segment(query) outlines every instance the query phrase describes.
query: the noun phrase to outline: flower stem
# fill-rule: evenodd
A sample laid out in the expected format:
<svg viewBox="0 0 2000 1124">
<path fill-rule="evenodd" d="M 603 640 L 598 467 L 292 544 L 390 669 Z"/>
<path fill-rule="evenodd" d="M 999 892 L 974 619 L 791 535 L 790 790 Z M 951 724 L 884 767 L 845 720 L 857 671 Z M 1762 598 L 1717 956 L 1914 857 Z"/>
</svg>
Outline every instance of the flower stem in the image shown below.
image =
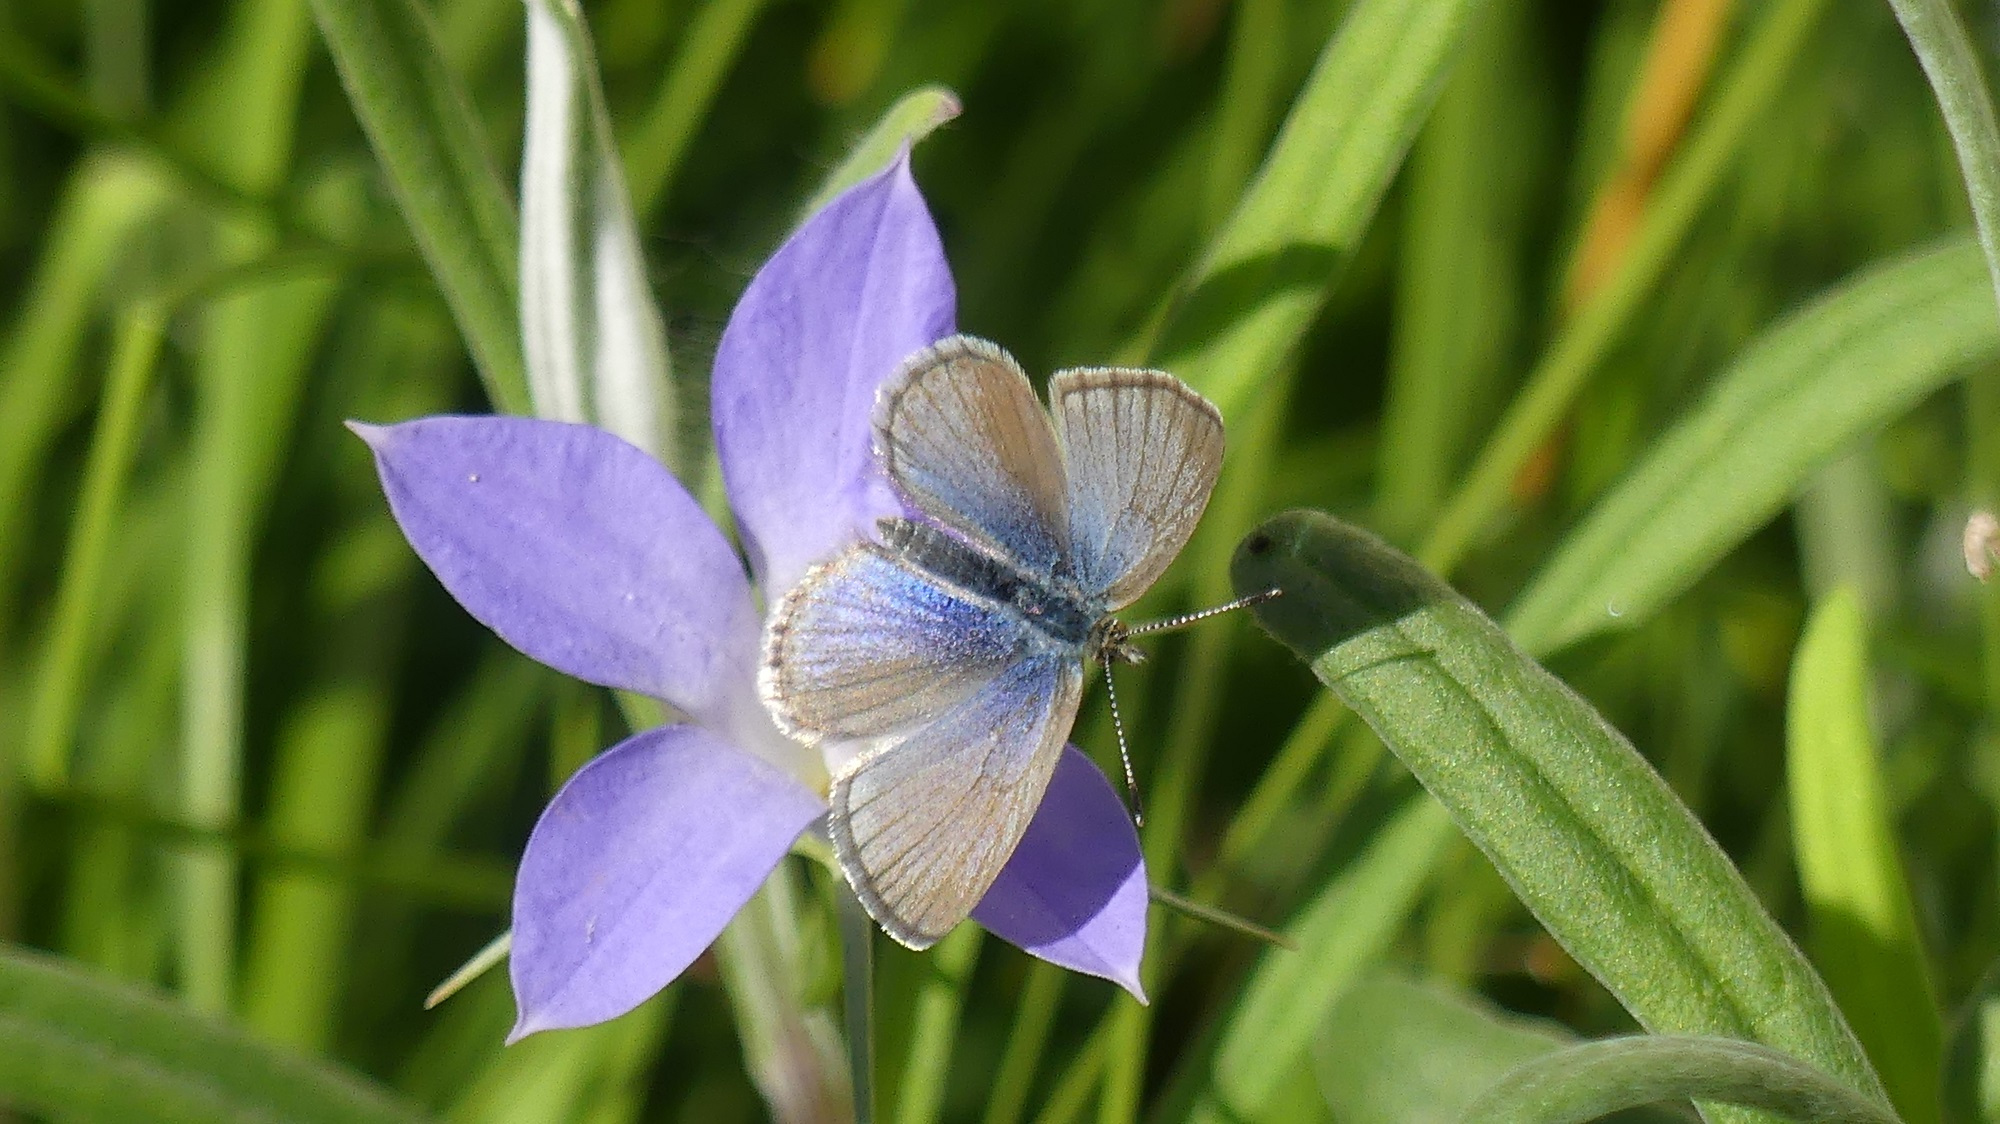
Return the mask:
<svg viewBox="0 0 2000 1124">
<path fill-rule="evenodd" d="M 843 960 L 845 1034 L 856 1124 L 875 1124 L 873 992 L 874 988 L 873 924 L 856 896 L 843 882 L 836 894 Z"/>
</svg>

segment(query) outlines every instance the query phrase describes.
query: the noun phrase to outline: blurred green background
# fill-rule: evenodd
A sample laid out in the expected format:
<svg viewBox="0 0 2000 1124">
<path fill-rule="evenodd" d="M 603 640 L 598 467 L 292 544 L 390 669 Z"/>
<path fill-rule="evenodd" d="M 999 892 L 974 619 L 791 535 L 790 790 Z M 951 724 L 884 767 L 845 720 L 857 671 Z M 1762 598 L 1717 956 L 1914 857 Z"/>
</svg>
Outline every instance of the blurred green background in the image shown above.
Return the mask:
<svg viewBox="0 0 2000 1124">
<path fill-rule="evenodd" d="M 0 934 L 363 1072 L 438 1115 L 465 1121 L 757 1120 L 788 1058 L 826 1054 L 795 1041 L 742 1049 L 744 985 L 707 959 L 634 1017 L 499 1049 L 513 1009 L 498 971 L 430 1013 L 424 994 L 505 926 L 513 861 L 553 785 L 624 731 L 612 701 L 508 652 L 446 598 L 396 533 L 364 450 L 339 423 L 488 408 L 465 346 L 381 174 L 304 0 L 7 0 L 0 33 Z M 1573 528 L 1761 331 L 1853 272 L 1969 227 L 1951 140 L 1888 6 L 1804 0 L 1480 4 L 1373 218 L 1308 287 L 1313 319 L 1231 417 L 1236 493 L 1149 607 L 1172 608 L 1215 592 L 1230 543 L 1264 513 L 1302 504 L 1334 511 L 1413 549 L 1424 540 L 1529 373 L 1583 345 L 1581 393 L 1544 434 L 1447 575 L 1484 606 L 1504 608 Z M 829 171 L 896 98 L 925 83 L 955 90 L 965 110 L 918 146 L 915 166 L 959 279 L 961 327 L 1009 347 L 1029 369 L 1144 359 L 1162 307 L 1227 223 L 1346 7 L 1316 0 L 1054 0 L 968 5 L 879 0 L 609 0 L 585 5 L 694 448 L 705 440 L 705 368 L 729 306 Z M 1811 948 L 1784 785 L 1787 672 L 1810 606 L 1838 584 L 1855 587 L 1870 622 L 1875 734 L 1926 972 L 1931 1033 L 1973 994 L 2000 948 L 1995 872 L 1999 619 L 1958 560 L 1964 516 L 2000 482 L 1999 413 L 1978 376 L 1935 392 L 1815 468 L 1790 505 L 1637 627 L 1568 647 L 1552 663 L 1634 741 L 1722 843 L 1772 912 Z M 883 1102 L 902 1120 L 1182 1119 L 1202 1097 L 1214 1050 L 1263 945 L 1155 911 L 1153 1007 L 1136 1023 L 1111 985 L 1060 975 L 971 933 L 924 958 L 878 941 Z M 1318 686 L 1287 653 L 1240 620 L 1165 642 L 1121 693 L 1140 777 L 1182 786 L 1147 839 L 1160 882 L 1277 927 L 1351 866 L 1412 787 L 1360 725 L 1297 727 Z M 1382 1092 L 1487 1077 L 1552 1034 L 1629 1031 L 1631 1018 L 1541 930 L 1477 851 L 1459 841 L 1437 858 L 1356 970 L 1363 982 L 1308 1014 L 1325 1028 L 1264 1110 L 1267 1119 L 1430 1120 Z M 516 0 L 436 0 L 437 45 L 470 96 L 504 180 L 519 172 L 524 11 Z M 786 987 L 833 1028 L 840 962 L 821 872 L 797 859 Z M 1107 764 L 1115 751 L 1095 694 L 1076 739 Z M 1994 10 L 1967 7 L 1982 52 L 1993 45 Z M 1554 1021 L 1522 1030 L 1487 1006 Z"/>
</svg>

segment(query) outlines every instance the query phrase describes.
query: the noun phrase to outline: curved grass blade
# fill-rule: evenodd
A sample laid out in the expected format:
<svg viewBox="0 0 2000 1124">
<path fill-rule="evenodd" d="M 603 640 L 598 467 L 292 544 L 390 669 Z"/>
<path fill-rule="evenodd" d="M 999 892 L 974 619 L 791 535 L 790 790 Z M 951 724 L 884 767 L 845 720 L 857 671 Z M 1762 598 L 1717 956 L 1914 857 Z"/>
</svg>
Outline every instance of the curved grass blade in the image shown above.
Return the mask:
<svg viewBox="0 0 2000 1124">
<path fill-rule="evenodd" d="M 516 282 L 518 229 L 512 202 L 498 173 L 467 93 L 440 53 L 430 10 L 415 0 L 312 0 L 312 10 L 353 106 L 398 203 L 470 349 L 495 410 L 507 413 L 530 413 L 530 399 L 517 312 Z"/>
<path fill-rule="evenodd" d="M 1471 1124 L 1581 1124 L 1623 1109 L 1685 1099 L 1752 1107 L 1807 1124 L 1900 1124 L 1888 1107 L 1786 1054 L 1756 1044 L 1725 1038 L 1686 1036 L 1634 1036 L 1587 1043 L 1536 1058 L 1520 1065 L 1468 1108 L 1461 1119 Z"/>
<path fill-rule="evenodd" d="M 413 1124 L 426 1118 L 361 1078 L 278 1049 L 156 997 L 82 974 L 53 958 L 11 947 L 0 948 L 0 1102 L 87 1124 L 201 1124 L 221 1120 L 282 1120 L 308 1124 Z"/>
<path fill-rule="evenodd" d="M 1942 1050 L 1942 1029 L 1895 837 L 1868 708 L 1870 685 L 1861 601 L 1852 587 L 1842 587 L 1816 610 L 1809 621 L 1792 670 L 1787 719 L 1787 778 L 1793 836 L 1802 886 L 1811 917 L 1811 948 L 1833 992 L 1880 1073 L 1893 1101 L 1910 1124 L 1936 1124 L 1940 1119 L 1938 1079 Z"/>
<path fill-rule="evenodd" d="M 1478 609 L 1406 556 L 1365 532 L 1315 512 L 1290 512 L 1270 520 L 1243 542 L 1231 570 L 1238 590 L 1284 589 L 1286 595 L 1256 607 L 1257 617 L 1380 735 L 1491 861 L 1545 928 L 1650 1031 L 1744 1037 L 1790 1052 L 1877 1096 L 1876 1076 L 1825 987 L 1706 832 L 1646 761 L 1581 698 L 1524 654 Z"/>
<path fill-rule="evenodd" d="M 1720 377 L 1701 404 L 1654 445 L 1624 480 L 1572 532 L 1504 617 L 1510 635 L 1530 652 L 1551 653 L 1592 634 L 1641 622 L 1789 503 L 1814 470 L 1854 439 L 1898 415 L 1973 364 L 2000 354 L 2000 329 L 1980 254 L 1969 238 L 1869 269 L 1768 330 Z"/>
<path fill-rule="evenodd" d="M 576 0 L 533 0 L 528 4 L 526 125 L 522 174 L 521 248 L 519 257 L 520 319 L 530 391 L 538 417 L 598 424 L 675 467 L 673 400 L 665 328 L 648 283 L 635 223 L 598 78 L 594 50 Z"/>
<path fill-rule="evenodd" d="M 1890 0 L 1890 4 L 1911 44 L 1934 93 L 1956 150 L 1994 295 L 2000 300 L 2000 129 L 1972 41 L 1951 5 L 1943 0 Z"/>
<path fill-rule="evenodd" d="M 1365 0 L 1352 8 L 1322 53 L 1256 177 L 1172 307 L 1162 336 L 1145 350 L 1211 398 L 1226 416 L 1237 416 L 1258 386 L 1282 365 L 1316 316 L 1338 271 L 1353 252 L 1433 102 L 1464 35 L 1470 14 L 1481 0 Z"/>
</svg>

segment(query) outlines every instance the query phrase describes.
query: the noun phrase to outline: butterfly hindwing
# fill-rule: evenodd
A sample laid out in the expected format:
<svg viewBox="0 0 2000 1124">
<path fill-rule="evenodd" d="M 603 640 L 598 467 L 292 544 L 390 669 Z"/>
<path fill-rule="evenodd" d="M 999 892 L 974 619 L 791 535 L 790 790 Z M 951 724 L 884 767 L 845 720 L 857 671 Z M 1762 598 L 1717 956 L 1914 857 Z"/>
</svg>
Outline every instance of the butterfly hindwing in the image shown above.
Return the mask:
<svg viewBox="0 0 2000 1124">
<path fill-rule="evenodd" d="M 893 938 L 914 949 L 928 947 L 969 916 L 1012 855 L 1039 806 L 1075 716 L 1083 680 L 1081 661 L 1061 651 L 1046 649 L 1019 660 L 934 723 L 855 760 L 835 778 L 830 795 L 829 830 L 838 862 L 871 914 Z"/>
<path fill-rule="evenodd" d="M 1190 538 L 1213 490 L 1223 456 L 1223 424 L 1216 408 L 1182 381 L 1160 371 L 1124 368 L 1084 368 L 1058 372 L 1050 382 L 1051 407 L 1067 466 L 1069 537 L 1077 582 L 1115 610 L 1136 600 L 1159 577 Z"/>
<path fill-rule="evenodd" d="M 1006 352 L 984 341 L 954 335 L 914 356 L 877 394 L 875 439 L 887 474 L 900 491 L 924 513 L 1035 572 L 1046 573 L 1068 552 L 1068 522 L 1062 458 L 1049 419 L 1022 370 Z"/>
</svg>

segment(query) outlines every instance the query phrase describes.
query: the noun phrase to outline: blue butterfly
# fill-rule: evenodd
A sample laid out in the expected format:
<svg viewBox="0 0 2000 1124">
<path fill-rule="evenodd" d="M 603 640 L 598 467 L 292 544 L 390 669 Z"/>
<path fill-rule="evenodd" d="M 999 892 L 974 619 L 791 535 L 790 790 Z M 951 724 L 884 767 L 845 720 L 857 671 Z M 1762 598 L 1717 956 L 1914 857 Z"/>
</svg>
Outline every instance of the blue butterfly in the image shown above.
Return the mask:
<svg viewBox="0 0 2000 1124">
<path fill-rule="evenodd" d="M 876 451 L 892 483 L 924 520 L 883 519 L 879 541 L 862 541 L 812 571 L 776 605 L 767 623 L 760 688 L 784 731 L 809 742 L 848 738 L 864 747 L 832 780 L 828 825 L 836 858 L 870 913 L 892 937 L 911 948 L 927 948 L 968 916 L 1009 859 L 1040 803 L 1077 712 L 1087 661 L 1138 660 L 1131 629 L 1110 616 L 1148 589 L 1185 545 L 1210 497 L 1223 457 L 1223 424 L 1213 404 L 1163 371 L 1120 368 L 1072 368 L 1051 378 L 1046 412 L 1018 363 L 992 343 L 955 335 L 914 356 L 879 392 L 873 422 Z"/>
</svg>

